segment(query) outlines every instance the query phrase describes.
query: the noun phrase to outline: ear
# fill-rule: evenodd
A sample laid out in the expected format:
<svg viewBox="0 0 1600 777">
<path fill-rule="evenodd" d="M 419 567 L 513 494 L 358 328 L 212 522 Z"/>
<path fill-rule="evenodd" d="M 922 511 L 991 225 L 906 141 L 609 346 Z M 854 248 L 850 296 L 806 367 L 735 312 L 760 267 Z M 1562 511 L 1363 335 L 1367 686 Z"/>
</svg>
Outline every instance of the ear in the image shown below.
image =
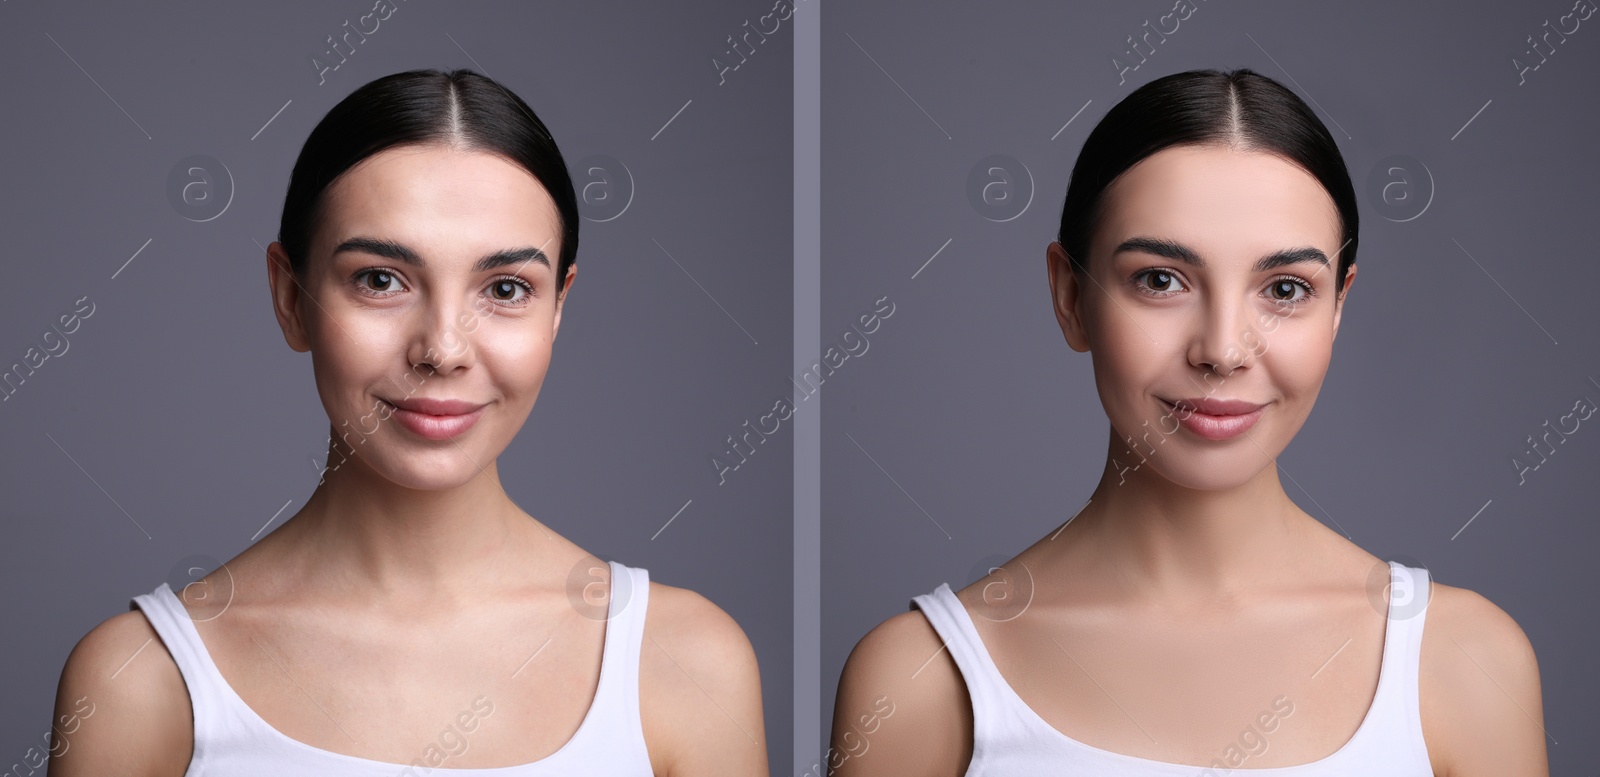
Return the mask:
<svg viewBox="0 0 1600 777">
<path fill-rule="evenodd" d="M 577 273 L 577 266 L 575 262 L 568 266 L 563 288 L 556 301 L 556 309 L 552 329 L 552 343 L 558 335 L 561 321 L 561 314 L 565 300 L 574 284 Z"/>
<path fill-rule="evenodd" d="M 1069 345 L 1074 351 L 1085 352 L 1089 350 L 1089 343 L 1079 304 L 1081 300 L 1079 278 L 1072 268 L 1070 256 L 1059 242 L 1051 242 L 1047 249 L 1047 274 L 1056 316 Z"/>
<path fill-rule="evenodd" d="M 1352 262 L 1347 271 L 1342 290 L 1335 301 L 1335 310 L 1333 322 L 1333 339 L 1336 340 L 1342 313 L 1344 301 L 1352 286 L 1357 272 L 1357 266 Z"/>
<path fill-rule="evenodd" d="M 281 243 L 274 241 L 267 248 L 267 270 L 275 313 L 287 343 L 295 352 L 308 352 L 310 347 L 300 303 L 302 296 L 307 294 L 293 274 L 289 257 Z"/>
</svg>

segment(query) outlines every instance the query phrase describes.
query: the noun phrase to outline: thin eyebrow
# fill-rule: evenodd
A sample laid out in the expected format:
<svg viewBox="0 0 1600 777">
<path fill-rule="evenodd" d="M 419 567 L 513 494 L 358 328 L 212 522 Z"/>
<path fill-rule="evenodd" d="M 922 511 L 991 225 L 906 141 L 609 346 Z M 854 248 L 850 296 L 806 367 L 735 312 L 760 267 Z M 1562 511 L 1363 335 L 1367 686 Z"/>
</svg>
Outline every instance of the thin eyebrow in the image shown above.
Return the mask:
<svg viewBox="0 0 1600 777">
<path fill-rule="evenodd" d="M 334 249 L 333 255 L 348 251 L 371 254 L 414 266 L 420 269 L 427 266 L 421 256 L 407 246 L 391 240 L 359 236 L 347 239 Z M 552 265 L 547 255 L 538 247 L 523 247 L 497 251 L 480 258 L 473 268 L 473 272 L 482 272 L 510 265 L 534 261 L 548 268 Z"/>
<path fill-rule="evenodd" d="M 1133 237 L 1124 241 L 1112 252 L 1113 256 L 1125 252 L 1142 252 L 1178 261 L 1200 268 L 1206 266 L 1203 258 L 1191 248 L 1171 240 L 1147 237 Z M 1329 259 L 1321 250 L 1311 246 L 1305 246 L 1276 251 L 1260 258 L 1253 267 L 1253 272 L 1262 272 L 1282 266 L 1306 262 L 1316 262 L 1326 266 L 1330 265 Z"/>
</svg>

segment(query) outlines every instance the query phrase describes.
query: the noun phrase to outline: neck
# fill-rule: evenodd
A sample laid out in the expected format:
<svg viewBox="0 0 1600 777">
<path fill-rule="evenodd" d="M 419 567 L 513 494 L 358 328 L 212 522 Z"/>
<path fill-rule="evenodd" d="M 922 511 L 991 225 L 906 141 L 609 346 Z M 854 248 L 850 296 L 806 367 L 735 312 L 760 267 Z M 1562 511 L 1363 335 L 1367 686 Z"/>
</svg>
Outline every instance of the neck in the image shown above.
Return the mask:
<svg viewBox="0 0 1600 777">
<path fill-rule="evenodd" d="M 493 459 L 460 486 L 439 490 L 417 490 L 400 486 L 369 467 L 358 454 L 328 473 L 301 510 L 281 528 L 289 555 L 298 560 L 299 580 L 336 589 L 349 601 L 460 601 L 486 590 L 486 584 L 510 571 L 508 561 L 515 543 L 525 538 L 530 519 L 504 494 Z"/>
<path fill-rule="evenodd" d="M 1073 537 L 1061 550 L 1074 558 L 1074 563 L 1089 565 L 1108 584 L 1145 596 L 1178 601 L 1232 596 L 1286 571 L 1294 544 L 1305 539 L 1305 514 L 1290 500 L 1280 484 L 1275 463 L 1262 452 L 1259 473 L 1235 487 L 1215 490 L 1192 489 L 1172 482 L 1157 471 L 1159 451 L 1130 461 L 1127 446 L 1112 430 L 1107 469 L 1085 508 L 1055 538 Z"/>
</svg>

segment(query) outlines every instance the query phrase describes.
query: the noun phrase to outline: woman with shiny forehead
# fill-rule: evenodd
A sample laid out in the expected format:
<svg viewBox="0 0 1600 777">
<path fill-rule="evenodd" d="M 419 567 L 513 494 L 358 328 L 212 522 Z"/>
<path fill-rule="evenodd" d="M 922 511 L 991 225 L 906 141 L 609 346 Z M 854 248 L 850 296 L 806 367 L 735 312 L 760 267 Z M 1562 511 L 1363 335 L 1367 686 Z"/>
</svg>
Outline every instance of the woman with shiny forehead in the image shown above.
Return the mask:
<svg viewBox="0 0 1600 777">
<path fill-rule="evenodd" d="M 1328 368 L 1346 297 L 1356 276 L 1357 206 L 1343 159 L 1325 127 L 1299 98 L 1274 80 L 1243 70 L 1182 72 L 1145 84 L 1112 108 L 1087 138 L 1073 170 L 1058 235 L 1045 254 L 1053 312 L 1071 349 L 1090 353 L 1099 397 L 1110 422 L 1107 467 L 1085 506 L 1068 522 L 958 593 L 943 584 L 868 633 L 852 652 L 840 682 L 834 717 L 832 773 L 846 777 L 1056 774 L 1164 777 L 1258 774 L 1286 777 L 1547 775 L 1538 670 L 1530 642 L 1509 615 L 1477 593 L 1429 581 L 1427 569 L 1379 560 L 1298 508 L 1285 492 L 1275 462 L 1310 413 Z"/>
<path fill-rule="evenodd" d="M 574 278 L 579 216 L 568 171 L 549 132 L 527 105 L 501 85 L 469 70 L 405 72 L 377 79 L 338 103 L 314 129 L 293 169 L 279 235 L 265 258 L 274 311 L 289 347 L 310 354 L 316 385 L 333 430 L 324 477 L 301 511 L 238 556 L 178 593 L 163 584 L 84 636 L 67 661 L 58 691 L 57 718 L 92 703 L 93 715 L 49 766 L 53 777 L 113 774 L 251 777 L 276 775 L 553 777 L 557 775 L 751 775 L 767 768 L 756 660 L 745 634 L 723 611 L 696 593 L 650 581 L 645 570 L 599 560 L 523 511 L 503 490 L 496 460 L 523 426 L 541 389 Z"/>
</svg>

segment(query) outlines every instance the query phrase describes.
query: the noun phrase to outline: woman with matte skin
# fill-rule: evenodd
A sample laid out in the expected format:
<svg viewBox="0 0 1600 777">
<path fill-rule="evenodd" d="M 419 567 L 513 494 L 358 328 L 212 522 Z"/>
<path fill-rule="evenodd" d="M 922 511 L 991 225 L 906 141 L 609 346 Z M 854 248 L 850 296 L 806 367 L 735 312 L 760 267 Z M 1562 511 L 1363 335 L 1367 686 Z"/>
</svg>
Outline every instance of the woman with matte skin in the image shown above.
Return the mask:
<svg viewBox="0 0 1600 777">
<path fill-rule="evenodd" d="M 325 477 L 300 512 L 232 560 L 167 601 L 162 588 L 93 629 L 70 654 L 58 688 L 57 721 L 90 703 L 94 710 L 50 765 L 51 775 L 343 774 L 348 775 L 751 775 L 767 770 L 756 659 L 744 632 L 719 608 L 694 592 L 646 581 L 643 571 L 600 561 L 519 508 L 503 490 L 496 461 L 530 414 L 551 360 L 564 302 L 574 285 L 578 213 L 573 188 L 554 140 L 526 104 L 498 84 L 469 70 L 403 72 L 367 84 L 331 110 L 311 135 L 293 172 L 280 234 L 265 261 L 274 309 L 288 346 L 311 355 L 317 388 L 333 429 Z M 197 632 L 204 645 L 186 644 L 176 664 L 165 637 Z M 151 622 L 164 600 L 180 608 L 159 637 Z"/>
<path fill-rule="evenodd" d="M 853 650 L 839 683 L 830 760 L 840 777 L 1033 774 L 1175 777 L 1179 775 L 1435 775 L 1482 777 L 1548 774 L 1538 669 L 1530 643 L 1513 619 L 1476 592 L 1428 582 L 1425 571 L 1381 561 L 1296 507 L 1280 482 L 1275 462 L 1310 413 L 1328 368 L 1346 296 L 1354 283 L 1357 219 L 1354 194 L 1335 142 L 1309 108 L 1282 85 L 1248 70 L 1183 72 L 1145 85 L 1115 106 L 1089 136 L 1073 171 L 1058 237 L 1045 251 L 1053 310 L 1071 349 L 1091 354 L 1098 395 L 1110 421 L 1107 468 L 1085 507 L 1061 527 L 957 594 L 943 586 L 869 632 Z"/>
</svg>

